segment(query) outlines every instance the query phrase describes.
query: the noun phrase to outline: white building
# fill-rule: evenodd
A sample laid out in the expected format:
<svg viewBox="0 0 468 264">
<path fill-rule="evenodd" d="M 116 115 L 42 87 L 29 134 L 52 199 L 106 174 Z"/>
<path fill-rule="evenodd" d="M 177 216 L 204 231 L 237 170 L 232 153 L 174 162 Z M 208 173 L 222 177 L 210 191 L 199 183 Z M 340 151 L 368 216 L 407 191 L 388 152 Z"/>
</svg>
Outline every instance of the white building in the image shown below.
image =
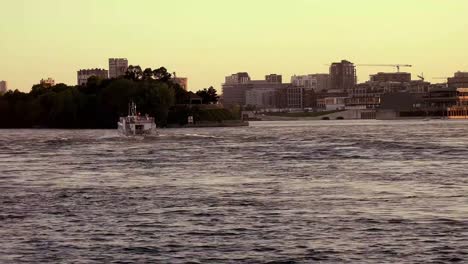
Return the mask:
<svg viewBox="0 0 468 264">
<path fill-rule="evenodd" d="M 1 94 L 5 93 L 8 89 L 7 82 L 5 81 L 0 81 L 0 94 Z"/>
<path fill-rule="evenodd" d="M 125 58 L 110 58 L 109 61 L 109 78 L 117 78 L 125 75 L 126 72 L 128 68 L 128 60 Z"/>
<path fill-rule="evenodd" d="M 344 110 L 345 108 L 345 101 L 347 97 L 327 97 L 323 99 L 324 105 L 325 110 L 329 111 L 340 110 Z"/>
<path fill-rule="evenodd" d="M 330 81 L 329 74 L 309 74 L 307 75 L 295 75 L 291 77 L 291 84 L 294 86 L 298 87 L 302 87 L 306 89 L 310 89 L 315 91 L 316 92 L 325 91 L 330 89 Z"/>
</svg>

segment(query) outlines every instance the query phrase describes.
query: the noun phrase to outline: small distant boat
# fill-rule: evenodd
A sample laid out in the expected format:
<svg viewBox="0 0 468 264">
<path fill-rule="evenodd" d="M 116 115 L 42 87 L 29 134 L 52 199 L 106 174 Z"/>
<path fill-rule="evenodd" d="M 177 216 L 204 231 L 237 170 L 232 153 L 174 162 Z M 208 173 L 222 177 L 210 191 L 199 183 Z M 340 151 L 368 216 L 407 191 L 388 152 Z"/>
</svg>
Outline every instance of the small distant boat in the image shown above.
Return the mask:
<svg viewBox="0 0 468 264">
<path fill-rule="evenodd" d="M 121 135 L 128 136 L 142 136 L 157 135 L 157 127 L 155 122 L 155 118 L 147 115 L 141 117 L 137 112 L 137 108 L 135 103 L 131 102 L 129 105 L 129 111 L 128 116 L 124 117 L 120 117 L 118 124 L 118 130 Z"/>
</svg>

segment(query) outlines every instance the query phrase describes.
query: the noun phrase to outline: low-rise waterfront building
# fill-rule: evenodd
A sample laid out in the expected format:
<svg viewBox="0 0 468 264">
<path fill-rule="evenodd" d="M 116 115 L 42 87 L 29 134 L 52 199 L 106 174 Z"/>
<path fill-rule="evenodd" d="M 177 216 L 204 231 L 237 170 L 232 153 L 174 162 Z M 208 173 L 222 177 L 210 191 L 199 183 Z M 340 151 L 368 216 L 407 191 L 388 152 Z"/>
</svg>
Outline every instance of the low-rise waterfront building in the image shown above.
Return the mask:
<svg viewBox="0 0 468 264">
<path fill-rule="evenodd" d="M 77 75 L 78 85 L 83 86 L 85 86 L 87 83 L 89 78 L 94 76 L 99 78 L 102 79 L 107 79 L 108 77 L 108 71 L 104 69 L 85 69 L 77 71 Z"/>
<path fill-rule="evenodd" d="M 454 88 L 461 88 L 468 87 L 468 72 L 456 72 L 454 75 L 454 77 L 448 78 L 448 86 Z"/>
<path fill-rule="evenodd" d="M 457 88 L 457 100 L 456 105 L 449 107 L 447 113 L 448 111 L 447 117 L 450 119 L 468 119 L 468 88 Z"/>
</svg>

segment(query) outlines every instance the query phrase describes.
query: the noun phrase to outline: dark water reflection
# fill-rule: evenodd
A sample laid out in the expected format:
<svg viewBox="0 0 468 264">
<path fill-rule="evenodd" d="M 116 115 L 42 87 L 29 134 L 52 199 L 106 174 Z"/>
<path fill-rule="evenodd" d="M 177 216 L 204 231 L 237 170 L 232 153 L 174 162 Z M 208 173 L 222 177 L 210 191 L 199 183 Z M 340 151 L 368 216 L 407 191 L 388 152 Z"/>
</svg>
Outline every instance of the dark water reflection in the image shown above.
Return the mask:
<svg viewBox="0 0 468 264">
<path fill-rule="evenodd" d="M 250 128 L 163 130 L 160 137 L 152 139 L 126 139 L 117 137 L 114 131 L 0 130 L 0 263 L 316 263 L 464 263 L 468 262 L 468 133 L 468 123 L 443 121 L 409 122 L 289 122 L 255 123 Z"/>
</svg>

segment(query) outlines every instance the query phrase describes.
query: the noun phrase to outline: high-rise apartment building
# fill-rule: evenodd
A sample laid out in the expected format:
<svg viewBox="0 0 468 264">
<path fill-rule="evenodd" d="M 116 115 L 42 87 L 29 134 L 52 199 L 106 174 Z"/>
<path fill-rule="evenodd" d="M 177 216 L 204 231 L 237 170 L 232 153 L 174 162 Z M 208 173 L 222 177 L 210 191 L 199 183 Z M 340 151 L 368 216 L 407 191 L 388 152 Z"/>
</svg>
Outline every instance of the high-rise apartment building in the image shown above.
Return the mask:
<svg viewBox="0 0 468 264">
<path fill-rule="evenodd" d="M 8 89 L 7 82 L 5 81 L 0 81 L 0 94 L 1 94 L 5 93 Z"/>
<path fill-rule="evenodd" d="M 82 70 L 79 70 L 77 73 L 78 85 L 83 86 L 87 84 L 89 78 L 93 76 L 97 77 L 101 79 L 107 79 L 108 77 L 108 71 L 104 69 L 86 69 Z"/>
<path fill-rule="evenodd" d="M 333 63 L 330 67 L 330 73 L 331 89 L 338 90 L 346 92 L 348 90 L 353 88 L 357 84 L 356 69 L 354 64 L 345 60 L 340 61 L 342 62 L 337 63 Z"/>
<path fill-rule="evenodd" d="M 125 75 L 126 72 L 128 68 L 128 60 L 124 58 L 110 58 L 109 61 L 109 78 L 117 78 Z"/>
</svg>

